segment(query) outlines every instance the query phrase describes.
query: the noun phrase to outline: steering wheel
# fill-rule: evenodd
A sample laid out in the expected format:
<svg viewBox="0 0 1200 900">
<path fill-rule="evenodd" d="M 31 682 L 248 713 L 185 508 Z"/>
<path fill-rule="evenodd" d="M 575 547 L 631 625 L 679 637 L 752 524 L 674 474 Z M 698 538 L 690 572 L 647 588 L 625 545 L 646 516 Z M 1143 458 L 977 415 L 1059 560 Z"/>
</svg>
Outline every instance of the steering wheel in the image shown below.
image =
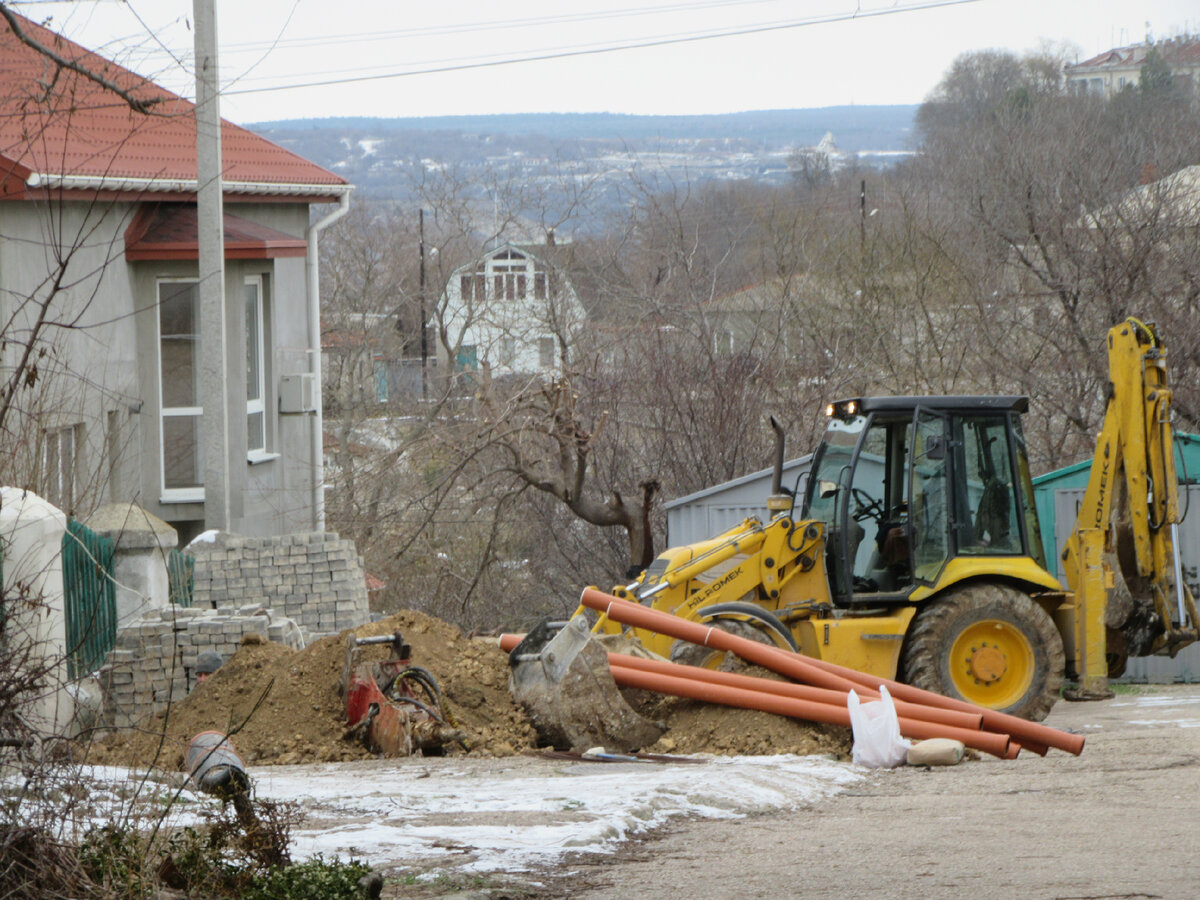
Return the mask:
<svg viewBox="0 0 1200 900">
<path fill-rule="evenodd" d="M 863 490 L 856 488 L 851 488 L 851 495 L 856 505 L 851 517 L 857 522 L 870 518 L 877 524 L 882 524 L 884 517 L 884 512 L 881 502 Z"/>
</svg>

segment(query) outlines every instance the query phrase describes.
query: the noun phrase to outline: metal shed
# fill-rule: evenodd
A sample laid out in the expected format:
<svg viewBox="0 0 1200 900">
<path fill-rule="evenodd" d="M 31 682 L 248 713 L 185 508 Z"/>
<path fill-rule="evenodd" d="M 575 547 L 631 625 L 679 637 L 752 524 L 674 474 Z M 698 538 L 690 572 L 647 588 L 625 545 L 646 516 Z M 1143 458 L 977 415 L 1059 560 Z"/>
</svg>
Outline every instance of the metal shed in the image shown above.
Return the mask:
<svg viewBox="0 0 1200 900">
<path fill-rule="evenodd" d="M 768 468 L 676 499 L 663 504 L 667 514 L 668 546 L 677 546 L 711 538 L 753 516 L 765 522 L 771 518 L 766 506 L 766 500 L 771 490 L 773 468 Z M 807 474 L 812 458 L 810 454 L 784 463 L 782 485 L 794 489 L 803 475 Z"/>
</svg>

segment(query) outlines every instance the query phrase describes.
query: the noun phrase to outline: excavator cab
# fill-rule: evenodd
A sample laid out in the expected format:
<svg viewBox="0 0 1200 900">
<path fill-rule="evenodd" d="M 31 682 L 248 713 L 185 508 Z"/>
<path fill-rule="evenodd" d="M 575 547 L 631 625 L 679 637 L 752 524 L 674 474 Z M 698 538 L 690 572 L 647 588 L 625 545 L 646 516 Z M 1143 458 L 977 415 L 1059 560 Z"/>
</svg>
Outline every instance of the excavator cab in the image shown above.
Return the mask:
<svg viewBox="0 0 1200 900">
<path fill-rule="evenodd" d="M 828 426 L 808 481 L 801 518 L 825 523 L 827 568 L 833 605 L 844 608 L 884 606 L 919 599 L 977 572 L 994 573 L 1008 562 L 1021 561 L 1020 569 L 1039 568 L 1037 581 L 1046 587 L 1053 580 L 1046 570 L 1020 416 L 1027 408 L 1027 398 L 1008 396 L 857 397 L 827 406 Z"/>
</svg>

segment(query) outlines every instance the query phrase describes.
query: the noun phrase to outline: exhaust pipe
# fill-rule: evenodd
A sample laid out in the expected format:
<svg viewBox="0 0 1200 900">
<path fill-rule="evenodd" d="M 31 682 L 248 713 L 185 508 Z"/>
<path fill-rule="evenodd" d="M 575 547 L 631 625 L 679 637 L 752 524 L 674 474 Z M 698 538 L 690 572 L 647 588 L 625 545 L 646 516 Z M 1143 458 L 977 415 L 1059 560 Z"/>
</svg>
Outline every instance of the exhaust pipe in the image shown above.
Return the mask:
<svg viewBox="0 0 1200 900">
<path fill-rule="evenodd" d="M 775 444 L 774 465 L 771 490 L 771 495 L 780 495 L 782 491 L 782 480 L 785 444 L 785 437 L 783 427 L 772 414 L 769 418 L 770 424 L 775 436 Z"/>
</svg>

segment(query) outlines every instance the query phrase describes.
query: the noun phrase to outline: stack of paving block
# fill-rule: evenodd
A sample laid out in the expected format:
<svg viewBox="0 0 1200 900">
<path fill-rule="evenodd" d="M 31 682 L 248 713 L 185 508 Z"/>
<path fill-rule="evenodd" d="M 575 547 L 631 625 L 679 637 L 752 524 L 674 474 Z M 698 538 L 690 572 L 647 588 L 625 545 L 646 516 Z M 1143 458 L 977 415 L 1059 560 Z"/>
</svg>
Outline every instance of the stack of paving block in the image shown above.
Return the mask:
<svg viewBox="0 0 1200 900">
<path fill-rule="evenodd" d="M 341 540 L 336 534 L 319 532 L 268 538 L 218 534 L 214 540 L 194 542 L 187 550 L 195 556 L 193 607 L 219 607 L 226 604 L 259 603 L 297 622 L 310 639 L 365 624 L 370 618 L 364 571 L 352 540 Z"/>
<path fill-rule="evenodd" d="M 197 656 L 205 650 L 217 651 L 225 661 L 235 654 L 246 636 L 252 634 L 300 650 L 304 645 L 303 633 L 294 621 L 256 603 L 240 607 L 225 606 L 215 609 L 169 607 L 151 611 L 134 623 L 117 631 L 115 645 L 98 674 L 103 694 L 103 723 L 112 727 L 124 727 L 136 724 L 149 715 L 162 712 L 172 703 L 182 700 L 196 684 L 194 672 Z"/>
</svg>

